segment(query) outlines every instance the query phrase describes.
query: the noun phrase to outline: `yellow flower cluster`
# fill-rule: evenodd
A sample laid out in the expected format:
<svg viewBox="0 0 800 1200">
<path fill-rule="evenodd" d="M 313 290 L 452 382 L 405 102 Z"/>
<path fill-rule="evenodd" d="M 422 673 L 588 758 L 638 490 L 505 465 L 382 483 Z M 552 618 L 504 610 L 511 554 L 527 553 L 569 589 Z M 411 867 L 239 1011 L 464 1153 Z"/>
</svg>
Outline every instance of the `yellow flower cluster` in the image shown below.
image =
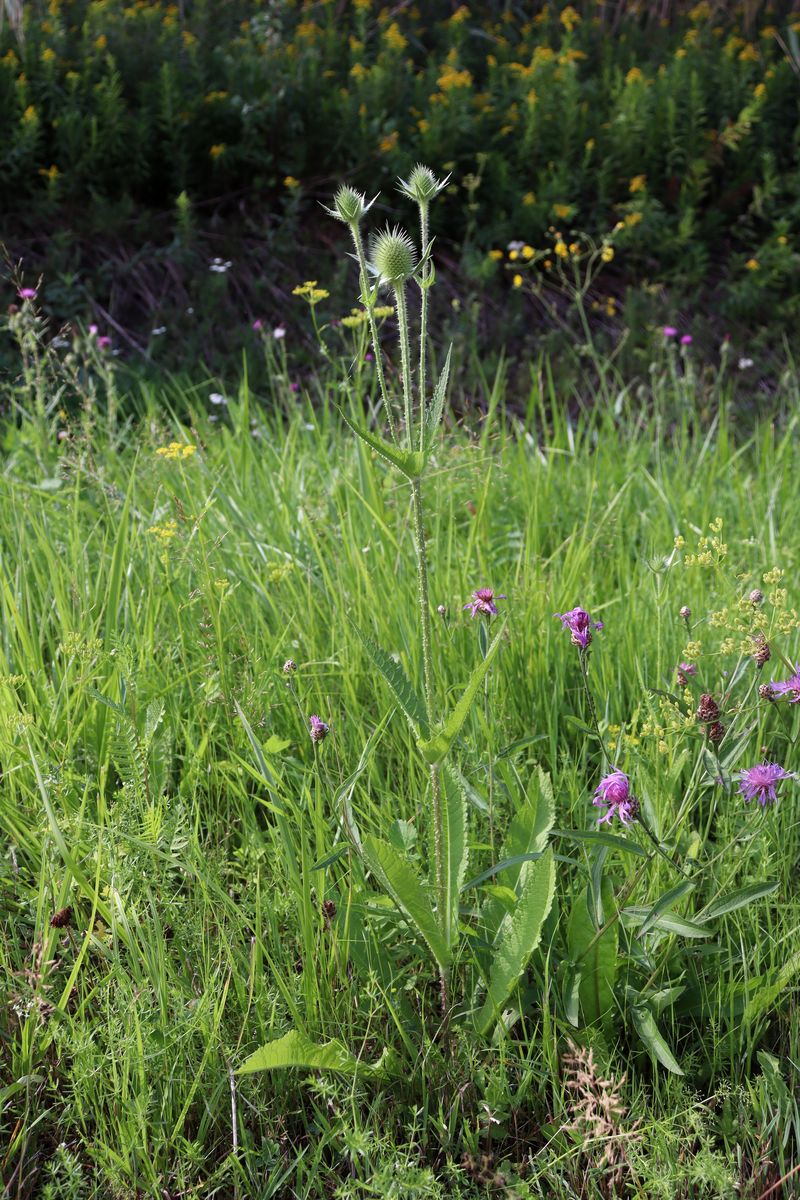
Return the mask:
<svg viewBox="0 0 800 1200">
<path fill-rule="evenodd" d="M 728 546 L 720 537 L 723 525 L 722 518 L 718 517 L 710 523 L 711 536 L 702 535 L 698 538 L 696 553 L 684 555 L 684 562 L 686 566 L 697 566 L 706 567 L 719 566 L 727 554 Z"/>
<path fill-rule="evenodd" d="M 156 449 L 156 455 L 168 460 L 180 459 L 184 460 L 189 458 L 194 455 L 197 449 L 196 445 L 192 444 L 173 441 L 166 446 Z"/>
<path fill-rule="evenodd" d="M 149 527 L 147 532 L 153 535 L 163 543 L 167 543 L 177 535 L 177 522 L 174 518 L 161 524 L 155 524 Z"/>
<path fill-rule="evenodd" d="M 302 285 L 298 285 L 293 289 L 292 294 L 296 296 L 304 297 L 310 305 L 314 305 L 320 301 L 329 297 L 329 292 L 322 288 L 317 288 L 317 281 L 305 281 Z"/>
</svg>

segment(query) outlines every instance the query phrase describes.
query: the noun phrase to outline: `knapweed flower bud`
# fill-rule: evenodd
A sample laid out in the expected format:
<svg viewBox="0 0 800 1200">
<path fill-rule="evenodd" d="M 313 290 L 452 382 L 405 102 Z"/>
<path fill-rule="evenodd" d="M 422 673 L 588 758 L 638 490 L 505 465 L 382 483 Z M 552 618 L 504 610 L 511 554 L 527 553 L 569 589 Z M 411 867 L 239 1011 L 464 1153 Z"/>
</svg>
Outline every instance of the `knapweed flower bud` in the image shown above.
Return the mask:
<svg viewBox="0 0 800 1200">
<path fill-rule="evenodd" d="M 316 715 L 312 715 L 309 719 L 309 732 L 312 742 L 316 744 L 324 741 L 329 732 L 329 725 L 323 721 Z"/>
<path fill-rule="evenodd" d="M 393 230 L 386 229 L 375 236 L 371 245 L 371 253 L 372 267 L 380 282 L 384 284 L 398 285 L 404 283 L 413 275 L 418 263 L 417 251 L 410 237 L 398 227 Z"/>
<path fill-rule="evenodd" d="M 397 187 L 404 195 L 420 204 L 426 205 L 432 201 L 446 185 L 449 179 L 449 175 L 443 180 L 438 180 L 431 169 L 421 164 L 417 164 L 411 172 L 407 180 L 400 180 Z"/>
<path fill-rule="evenodd" d="M 691 614 L 691 610 L 689 606 L 684 605 L 680 608 L 679 613 L 680 618 L 686 621 L 690 620 Z"/>
<path fill-rule="evenodd" d="M 763 684 L 759 686 L 758 691 L 759 697 L 763 700 L 770 702 L 774 702 L 775 698 L 775 694 L 771 685 L 769 684 Z"/>
<path fill-rule="evenodd" d="M 696 714 L 699 721 L 704 722 L 716 721 L 720 714 L 719 706 L 711 694 L 703 693 L 700 698 Z"/>
<path fill-rule="evenodd" d="M 326 212 L 350 226 L 358 225 L 375 200 L 367 202 L 364 195 L 348 185 L 342 185 L 334 195 L 333 208 L 326 208 Z"/>
<path fill-rule="evenodd" d="M 55 912 L 51 918 L 50 924 L 52 928 L 66 928 L 70 926 L 72 918 L 72 910 L 69 905 Z"/>
<path fill-rule="evenodd" d="M 282 668 L 284 674 L 291 675 L 297 671 L 297 665 L 295 661 L 291 659 L 287 659 Z"/>
<path fill-rule="evenodd" d="M 756 588 L 751 591 L 749 595 L 750 603 L 755 607 L 761 605 L 764 599 L 764 595 L 762 591 Z"/>
<path fill-rule="evenodd" d="M 726 730 L 725 726 L 721 722 L 716 721 L 707 729 L 707 735 L 710 742 L 714 745 L 718 745 L 722 740 L 725 734 Z"/>
<path fill-rule="evenodd" d="M 443 618 L 447 616 L 447 608 L 444 604 L 437 605 L 437 612 L 439 616 Z"/>
<path fill-rule="evenodd" d="M 771 659 L 771 652 L 770 647 L 763 633 L 759 632 L 754 636 L 754 651 L 752 657 L 758 669 L 760 669 Z"/>
</svg>

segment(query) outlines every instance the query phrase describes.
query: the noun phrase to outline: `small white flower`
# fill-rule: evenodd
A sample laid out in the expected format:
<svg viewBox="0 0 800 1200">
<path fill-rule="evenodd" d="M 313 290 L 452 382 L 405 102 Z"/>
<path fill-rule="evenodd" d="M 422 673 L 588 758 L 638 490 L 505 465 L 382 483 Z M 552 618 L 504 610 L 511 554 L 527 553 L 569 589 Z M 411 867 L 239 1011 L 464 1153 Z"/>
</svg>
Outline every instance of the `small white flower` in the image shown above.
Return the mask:
<svg viewBox="0 0 800 1200">
<path fill-rule="evenodd" d="M 277 326 L 273 329 L 272 334 L 273 338 L 277 340 L 283 339 L 286 335 L 286 330 L 285 326 L 281 324 Z"/>
<path fill-rule="evenodd" d="M 155 328 L 151 332 L 152 336 L 159 336 L 164 334 L 167 330 L 167 326 L 160 326 Z"/>
<path fill-rule="evenodd" d="M 232 261 L 228 260 L 224 260 L 216 256 L 209 265 L 209 270 L 215 273 L 225 273 L 233 266 Z"/>
<path fill-rule="evenodd" d="M 738 362 L 738 370 L 745 370 L 753 366 L 754 361 L 750 358 L 746 357 L 741 357 Z"/>
<path fill-rule="evenodd" d="M 210 402 L 215 405 L 227 405 L 227 400 L 223 394 L 216 392 L 211 392 L 208 397 Z"/>
</svg>

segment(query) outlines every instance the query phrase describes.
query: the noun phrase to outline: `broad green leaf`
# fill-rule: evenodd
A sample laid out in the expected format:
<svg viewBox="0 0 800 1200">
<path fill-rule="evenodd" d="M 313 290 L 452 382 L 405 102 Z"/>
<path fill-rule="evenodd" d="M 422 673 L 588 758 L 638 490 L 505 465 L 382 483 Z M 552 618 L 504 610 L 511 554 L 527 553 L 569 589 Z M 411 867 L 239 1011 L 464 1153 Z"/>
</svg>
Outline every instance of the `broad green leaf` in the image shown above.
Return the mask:
<svg viewBox="0 0 800 1200">
<path fill-rule="evenodd" d="M 531 955 L 539 942 L 543 924 L 552 904 L 555 885 L 555 872 L 552 851 L 548 848 L 531 869 L 513 912 L 505 917 L 499 930 L 495 952 L 490 971 L 486 1000 L 476 1019 L 476 1030 L 484 1036 L 500 1014 L 503 1005 L 522 974 Z"/>
<path fill-rule="evenodd" d="M 424 704 L 415 691 L 400 665 L 350 619 L 350 625 L 359 638 L 368 654 L 390 688 L 397 702 L 404 713 L 416 737 L 427 737 L 429 730 Z"/>
<path fill-rule="evenodd" d="M 527 787 L 511 820 L 501 852 L 501 861 L 496 868 L 498 872 L 506 866 L 510 868 L 501 883 L 519 891 L 532 864 L 545 848 L 548 834 L 554 822 L 554 799 L 549 775 L 538 766 L 530 775 Z M 492 898 L 483 907 L 482 922 L 487 940 L 493 941 L 504 915 L 504 907 Z M 519 776 L 512 770 L 505 777 L 510 790 Z M 483 882 L 485 875 L 477 881 Z"/>
<path fill-rule="evenodd" d="M 441 373 L 437 382 L 427 416 L 425 438 L 425 449 L 429 449 L 433 441 L 442 419 L 447 392 L 452 348 L 451 344 Z"/>
<path fill-rule="evenodd" d="M 655 926 L 659 917 L 687 894 L 693 890 L 695 885 L 691 880 L 685 880 L 663 894 L 651 907 L 648 916 L 646 916 L 639 929 L 637 936 L 641 938 Z"/>
<path fill-rule="evenodd" d="M 389 1050 L 385 1050 L 376 1064 L 361 1063 L 343 1044 L 333 1040 L 323 1043 L 316 1043 L 305 1034 L 297 1030 L 293 1030 L 280 1038 L 265 1044 L 258 1049 L 237 1069 L 236 1074 L 241 1075 L 276 1069 L 299 1068 L 336 1072 L 349 1075 L 384 1073 Z"/>
<path fill-rule="evenodd" d="M 703 938 L 711 936 L 715 931 L 700 924 L 670 913 L 662 913 L 650 921 L 650 931 L 655 930 L 691 938 Z M 622 917 L 626 926 L 636 927 L 642 925 L 651 915 L 651 909 L 643 906 L 630 906 L 623 910 Z"/>
<path fill-rule="evenodd" d="M 478 886 L 486 881 L 523 864 L 536 861 L 541 858 L 542 852 L 533 852 L 514 856 L 500 861 L 463 884 L 462 892 Z M 504 893 L 508 893 L 515 900 L 517 894 L 510 886 L 506 885 L 498 885 L 500 890 Z"/>
<path fill-rule="evenodd" d="M 369 834 L 363 841 L 363 859 L 378 881 L 425 943 L 440 967 L 446 967 L 450 960 L 450 950 L 434 914 L 428 885 L 419 877 L 411 863 L 389 844 Z"/>
<path fill-rule="evenodd" d="M 694 918 L 700 924 L 714 920 L 721 916 L 737 910 L 751 903 L 775 892 L 779 886 L 779 882 L 753 884 L 728 894 L 710 905 Z"/>
<path fill-rule="evenodd" d="M 678 1075 L 684 1074 L 666 1041 L 658 1029 L 655 1018 L 649 1008 L 644 1005 L 634 1005 L 631 1010 L 634 1024 L 639 1037 L 650 1052 L 667 1070 Z"/>
<path fill-rule="evenodd" d="M 615 835 L 597 830 L 572 830 L 552 829 L 552 836 L 565 838 L 569 840 L 589 842 L 629 852 L 639 857 L 646 858 L 648 852 L 636 843 Z"/>
<path fill-rule="evenodd" d="M 445 765 L 440 772 L 442 800 L 442 854 L 444 870 L 444 907 L 442 923 L 445 940 L 451 951 L 458 936 L 458 919 L 459 897 L 466 872 L 468 857 L 467 834 L 467 811 L 466 796 L 459 777 L 455 770 Z"/>
<path fill-rule="evenodd" d="M 579 998 L 585 1024 L 595 1024 L 608 1017 L 613 1008 L 614 990 L 618 960 L 619 925 L 615 920 L 595 942 L 597 931 L 590 910 L 589 886 L 577 895 L 570 917 L 568 928 L 568 944 L 570 957 L 580 971 Z M 609 880 L 604 877 L 600 886 L 605 920 L 615 912 L 613 889 Z"/>
<path fill-rule="evenodd" d="M 450 749 L 468 714 L 473 701 L 493 660 L 499 649 L 506 625 L 503 620 L 484 657 L 476 666 L 456 706 L 439 729 L 428 739 L 420 739 L 419 747 L 423 755 L 429 763 L 436 764 L 442 761 Z"/>
<path fill-rule="evenodd" d="M 343 410 L 339 408 L 339 414 L 352 431 L 383 458 L 398 469 L 408 480 L 413 481 L 420 477 L 424 469 L 426 459 L 425 454 L 419 451 L 405 450 L 389 442 L 350 419 Z"/>
</svg>

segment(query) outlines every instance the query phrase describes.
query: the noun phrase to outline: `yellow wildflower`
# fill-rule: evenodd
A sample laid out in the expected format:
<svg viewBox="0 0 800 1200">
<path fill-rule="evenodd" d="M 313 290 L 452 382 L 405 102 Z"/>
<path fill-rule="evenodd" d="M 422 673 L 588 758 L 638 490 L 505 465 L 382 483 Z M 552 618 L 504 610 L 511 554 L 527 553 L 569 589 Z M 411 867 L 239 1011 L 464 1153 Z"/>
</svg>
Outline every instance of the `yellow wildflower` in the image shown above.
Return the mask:
<svg viewBox="0 0 800 1200">
<path fill-rule="evenodd" d="M 42 61 L 46 63 L 52 62 L 56 58 L 56 54 L 54 50 L 50 47 L 46 47 L 42 53 Z"/>
<path fill-rule="evenodd" d="M 560 258 L 567 258 L 569 253 L 567 245 L 563 240 L 560 239 L 556 241 L 554 248 L 555 254 Z"/>
<path fill-rule="evenodd" d="M 502 260 L 503 256 L 503 251 L 499 249 L 491 249 L 488 253 L 488 257 L 493 261 L 498 261 Z"/>
<path fill-rule="evenodd" d="M 530 245 L 527 244 L 523 246 L 521 253 L 524 259 L 529 260 L 534 257 L 535 251 Z"/>
<path fill-rule="evenodd" d="M 226 143 L 219 143 L 211 146 L 209 152 L 211 158 L 215 160 L 221 157 L 226 151 Z"/>
<path fill-rule="evenodd" d="M 614 257 L 614 247 L 606 243 L 601 250 L 601 258 L 604 263 L 608 263 L 612 261 Z"/>
<path fill-rule="evenodd" d="M 745 264 L 746 269 L 753 272 L 759 270 L 760 265 L 758 259 L 754 258 L 750 258 Z"/>
<path fill-rule="evenodd" d="M 518 273 L 513 276 L 512 281 L 514 288 L 518 288 L 522 286 L 523 282 L 523 276 Z"/>
<path fill-rule="evenodd" d="M 573 209 L 571 205 L 565 204 L 553 204 L 553 211 L 556 217 L 560 219 L 568 219 L 572 214 Z"/>
<path fill-rule="evenodd" d="M 194 444 L 173 441 L 166 446 L 156 449 L 156 455 L 169 460 L 190 458 L 196 452 L 197 448 Z"/>
<path fill-rule="evenodd" d="M 643 74 L 640 68 L 636 67 L 632 67 L 627 73 L 625 79 L 626 86 L 642 81 L 644 78 Z"/>
<path fill-rule="evenodd" d="M 395 148 L 399 139 L 399 132 L 396 130 L 390 134 L 382 138 L 379 144 L 379 153 L 388 153 Z"/>
<path fill-rule="evenodd" d="M 522 198 L 522 202 L 524 206 L 531 206 L 536 203 L 536 198 L 535 193 L 531 192 L 526 192 Z"/>
<path fill-rule="evenodd" d="M 291 191 L 300 187 L 300 181 L 291 175 L 287 175 L 283 180 L 284 187 Z"/>
<path fill-rule="evenodd" d="M 403 35 L 397 23 L 393 21 L 383 33 L 383 38 L 389 48 L 398 52 L 403 50 L 408 45 L 407 40 Z"/>
<path fill-rule="evenodd" d="M 579 14 L 572 5 L 567 5 L 560 15 L 560 21 L 568 33 L 572 32 L 573 28 L 580 22 L 581 18 Z"/>
<path fill-rule="evenodd" d="M 633 194 L 645 190 L 647 185 L 647 177 L 643 173 L 635 176 L 630 180 L 629 187 L 629 191 Z"/>
</svg>

